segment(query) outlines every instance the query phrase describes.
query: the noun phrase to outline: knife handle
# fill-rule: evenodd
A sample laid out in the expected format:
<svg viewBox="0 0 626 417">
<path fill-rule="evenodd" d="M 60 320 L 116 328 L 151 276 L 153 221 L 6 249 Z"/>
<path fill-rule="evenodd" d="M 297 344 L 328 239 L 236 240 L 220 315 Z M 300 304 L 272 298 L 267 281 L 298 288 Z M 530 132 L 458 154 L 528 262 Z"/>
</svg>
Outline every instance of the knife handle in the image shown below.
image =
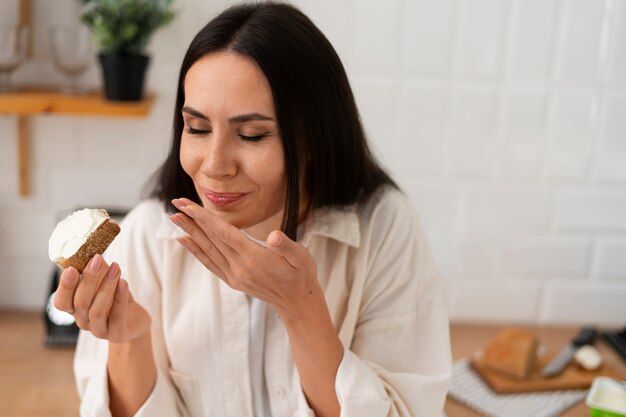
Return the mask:
<svg viewBox="0 0 626 417">
<path fill-rule="evenodd" d="M 584 345 L 593 343 L 597 335 L 597 330 L 595 327 L 587 326 L 582 328 L 580 332 L 572 342 L 573 345 L 580 347 Z"/>
</svg>

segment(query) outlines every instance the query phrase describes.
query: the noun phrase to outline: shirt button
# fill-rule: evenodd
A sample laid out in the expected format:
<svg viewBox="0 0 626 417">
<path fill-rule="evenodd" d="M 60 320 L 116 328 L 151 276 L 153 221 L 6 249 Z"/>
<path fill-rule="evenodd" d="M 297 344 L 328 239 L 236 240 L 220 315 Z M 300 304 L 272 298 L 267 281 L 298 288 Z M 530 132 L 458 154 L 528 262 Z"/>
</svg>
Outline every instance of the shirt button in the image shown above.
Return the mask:
<svg viewBox="0 0 626 417">
<path fill-rule="evenodd" d="M 274 395 L 280 398 L 284 397 L 285 396 L 285 392 L 283 388 L 279 386 L 276 386 L 273 390 Z"/>
</svg>

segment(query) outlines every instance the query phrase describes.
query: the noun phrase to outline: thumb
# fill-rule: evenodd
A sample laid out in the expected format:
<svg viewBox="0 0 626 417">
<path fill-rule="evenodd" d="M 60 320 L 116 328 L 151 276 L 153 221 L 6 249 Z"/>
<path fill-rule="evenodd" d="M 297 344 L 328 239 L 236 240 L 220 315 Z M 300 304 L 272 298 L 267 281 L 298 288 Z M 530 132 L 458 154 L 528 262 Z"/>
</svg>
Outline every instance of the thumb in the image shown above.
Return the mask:
<svg viewBox="0 0 626 417">
<path fill-rule="evenodd" d="M 281 256 L 294 268 L 300 268 L 304 266 L 307 260 L 308 253 L 304 247 L 291 239 L 282 232 L 278 230 L 275 230 L 268 235 L 267 241 L 268 248 L 275 253 Z"/>
</svg>

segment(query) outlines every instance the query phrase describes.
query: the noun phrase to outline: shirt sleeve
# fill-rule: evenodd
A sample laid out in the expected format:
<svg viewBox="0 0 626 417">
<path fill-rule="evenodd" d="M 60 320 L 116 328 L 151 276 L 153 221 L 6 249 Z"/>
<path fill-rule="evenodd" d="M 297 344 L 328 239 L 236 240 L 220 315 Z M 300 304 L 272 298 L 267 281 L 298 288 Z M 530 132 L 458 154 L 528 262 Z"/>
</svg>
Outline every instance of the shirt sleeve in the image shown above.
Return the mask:
<svg viewBox="0 0 626 417">
<path fill-rule="evenodd" d="M 154 417 L 185 416 L 186 412 L 169 376 L 169 362 L 166 354 L 161 323 L 160 297 L 160 288 L 156 274 L 158 265 L 150 260 L 160 259 L 154 256 L 158 250 L 155 237 L 144 225 L 156 222 L 154 210 L 147 210 L 145 203 L 130 213 L 121 225 L 122 231 L 103 255 L 109 264 L 114 261 L 120 264 L 123 277 L 128 280 L 130 289 L 135 298 L 150 314 L 152 321 L 152 338 L 153 350 L 157 367 L 157 378 L 151 394 L 136 414 L 137 417 Z M 74 370 L 78 392 L 80 399 L 80 417 L 110 417 L 107 364 L 108 354 L 108 341 L 95 338 L 89 331 L 80 331 L 74 361 Z"/>
<path fill-rule="evenodd" d="M 440 277 L 435 267 L 427 244 L 415 215 L 403 198 L 395 197 L 380 204 L 372 214 L 370 223 L 362 228 L 361 244 L 367 258 L 363 286 L 352 290 L 351 297 L 359 297 L 359 309 L 354 320 L 354 331 L 350 342 L 346 347 L 336 377 L 335 389 L 341 408 L 341 417 L 354 417 L 366 415 L 372 417 L 432 417 L 441 415 L 451 374 L 451 365 L 448 318 L 443 299 Z"/>
</svg>

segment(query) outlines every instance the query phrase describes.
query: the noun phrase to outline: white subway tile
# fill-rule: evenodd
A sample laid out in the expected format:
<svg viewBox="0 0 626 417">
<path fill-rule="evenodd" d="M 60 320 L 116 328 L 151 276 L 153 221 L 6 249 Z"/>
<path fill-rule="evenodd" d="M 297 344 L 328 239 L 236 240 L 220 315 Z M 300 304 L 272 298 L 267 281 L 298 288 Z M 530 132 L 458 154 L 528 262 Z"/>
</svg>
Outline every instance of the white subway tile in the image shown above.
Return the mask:
<svg viewBox="0 0 626 417">
<path fill-rule="evenodd" d="M 149 125 L 145 119 L 110 118 L 106 117 L 90 117 L 79 120 L 78 133 L 81 149 L 80 157 L 82 161 L 111 166 L 112 169 L 132 163 L 136 163 L 138 156 L 147 141 L 147 136 L 144 132 Z"/>
<path fill-rule="evenodd" d="M 452 43 L 454 16 L 454 0 L 441 0 L 434 2 L 426 0 L 414 0 L 405 3 L 407 8 L 403 21 L 405 29 L 404 40 L 404 57 L 405 65 L 410 72 L 416 75 L 441 75 L 450 73 L 451 48 Z"/>
<path fill-rule="evenodd" d="M 437 185 L 408 185 L 401 185 L 412 204 L 416 209 L 425 228 L 440 233 L 453 231 L 455 227 L 457 208 L 457 194 L 455 190 Z"/>
<path fill-rule="evenodd" d="M 581 179 L 585 177 L 588 169 L 590 153 L 596 120 L 597 111 L 593 110 L 597 107 L 595 92 L 589 88 L 588 90 L 559 90 L 555 91 L 552 103 L 551 117 L 549 121 L 548 146 L 546 150 L 545 172 L 548 177 L 563 179 Z"/>
<path fill-rule="evenodd" d="M 499 249 L 496 269 L 499 274 L 529 277 L 535 276 L 542 277 L 586 277 L 589 273 L 592 247 L 589 239 L 569 237 L 521 237 L 513 236 Z"/>
<path fill-rule="evenodd" d="M 607 94 L 604 99 L 600 121 L 599 143 L 593 165 L 593 177 L 599 180 L 610 181 L 626 181 L 626 94 Z"/>
<path fill-rule="evenodd" d="M 456 53 L 454 69 L 455 74 L 471 77 L 496 77 L 500 73 L 503 38 L 507 3 L 499 0 L 459 0 L 460 14 L 455 41 L 457 45 L 455 49 Z"/>
<path fill-rule="evenodd" d="M 626 237 L 614 238 L 605 237 L 598 240 L 596 244 L 593 276 L 601 279 L 616 280 L 620 280 L 626 284 Z"/>
<path fill-rule="evenodd" d="M 374 2 L 367 0 L 353 0 L 353 7 L 354 31 L 352 37 L 352 50 L 354 62 L 356 67 L 365 71 L 380 72 L 395 72 L 399 61 L 398 56 L 400 36 L 399 22 L 400 18 L 400 11 L 399 0 L 391 0 L 383 2 Z"/>
<path fill-rule="evenodd" d="M 515 281 L 469 281 L 450 281 L 451 295 L 450 318 L 456 322 L 495 322 L 508 323 L 512 322 L 527 323 L 532 323 L 537 320 L 541 293 L 541 288 L 538 284 Z"/>
<path fill-rule="evenodd" d="M 4 166 L 8 163 L 14 161 L 16 158 L 17 146 L 16 146 L 18 135 L 16 117 L 0 114 L 0 163 Z"/>
<path fill-rule="evenodd" d="M 495 234 L 489 235 L 484 235 L 478 234 L 470 235 L 466 234 L 461 237 L 459 241 L 455 244 L 454 252 L 453 269 L 454 277 L 460 279 L 471 279 L 482 280 L 494 278 L 496 255 L 502 238 Z"/>
<path fill-rule="evenodd" d="M 489 87 L 459 87 L 453 91 L 450 118 L 448 123 L 449 135 L 449 146 L 445 170 L 449 173 L 471 175 L 490 175 L 491 168 L 492 145 L 494 138 L 496 120 L 497 100 L 496 91 Z"/>
<path fill-rule="evenodd" d="M 623 116 L 626 114 L 626 94 L 607 93 L 605 97 L 602 110 L 600 139 L 603 146 L 611 147 L 618 148 L 616 147 L 626 148 L 626 117 Z"/>
<path fill-rule="evenodd" d="M 54 220 L 53 215 L 49 210 L 35 209 L 19 210 L 7 209 L 0 211 L 0 215 L 5 219 L 10 219 L 10 221 L 4 221 L 0 223 L 0 256 L 12 258 L 23 258 L 27 257 L 32 258 L 42 257 L 47 260 L 48 248 L 48 240 L 53 229 L 54 225 Z"/>
<path fill-rule="evenodd" d="M 454 258 L 454 247 L 452 234 L 445 232 L 439 232 L 438 229 L 431 228 L 430 231 L 426 228 L 428 243 L 436 266 L 439 271 L 445 278 L 453 278 Z"/>
<path fill-rule="evenodd" d="M 570 324 L 621 325 L 623 325 L 626 314 L 626 285 L 612 285 L 593 283 L 562 282 L 548 284 L 545 290 L 545 294 L 541 308 L 540 321 L 544 323 L 559 324 L 557 323 Z"/>
<path fill-rule="evenodd" d="M 56 210 L 62 210 L 86 207 L 97 208 L 131 208 L 140 201 L 141 188 L 148 178 L 148 174 L 129 168 L 117 167 L 108 169 L 84 165 L 70 168 L 56 169 L 51 172 L 52 190 L 52 198 L 51 205 Z"/>
<path fill-rule="evenodd" d="M 574 145 L 587 144 L 590 140 L 592 134 L 593 122 L 593 113 L 595 98 L 594 90 L 559 90 L 555 92 L 553 104 L 554 110 L 551 129 L 552 136 L 551 140 L 554 145 L 559 146 L 564 149 Z"/>
<path fill-rule="evenodd" d="M 383 78 L 369 79 L 371 78 L 358 78 L 352 82 L 355 97 L 367 138 L 376 156 L 381 160 L 384 165 L 390 165 L 394 159 L 398 139 L 394 137 L 394 132 L 395 90 L 393 81 Z"/>
<path fill-rule="evenodd" d="M 406 176 L 417 177 L 424 175 L 435 175 L 441 172 L 443 163 L 445 114 L 448 100 L 448 91 L 440 86 L 422 85 L 411 84 L 400 92 L 399 104 L 397 108 L 397 132 L 398 148 L 396 156 L 397 164 L 396 170 Z"/>
<path fill-rule="evenodd" d="M 604 20 L 605 0 L 569 0 L 563 2 L 563 24 L 560 42 L 560 48 L 557 52 L 557 71 L 559 80 L 568 81 L 595 81 L 597 77 L 600 54 L 600 42 Z"/>
<path fill-rule="evenodd" d="M 545 138 L 547 103 L 547 95 L 544 89 L 528 89 L 510 90 L 505 93 L 503 105 L 504 106 L 503 123 L 499 144 L 500 146 L 497 167 L 497 172 L 506 176 L 527 177 L 537 175 Z"/>
<path fill-rule="evenodd" d="M 469 191 L 464 198 L 464 228 L 471 233 L 501 234 L 512 231 L 546 231 L 550 225 L 554 203 L 554 193 L 550 190 L 525 186 L 494 186 Z"/>
<path fill-rule="evenodd" d="M 613 3 L 614 7 L 614 17 L 610 42 L 608 61 L 608 75 L 607 80 L 612 83 L 626 85 L 626 2 L 622 1 L 617 1 Z"/>
<path fill-rule="evenodd" d="M 595 231 L 605 230 L 614 231 L 626 231 L 626 192 L 619 191 L 599 190 L 592 189 L 588 190 L 573 189 L 571 190 L 562 190 L 557 193 L 555 219 L 557 228 Z"/>
<path fill-rule="evenodd" d="M 508 66 L 507 73 L 512 78 L 517 78 L 541 80 L 548 80 L 551 74 L 557 23 L 558 0 L 515 0 L 513 4 L 514 14 L 512 25 Z"/>
<path fill-rule="evenodd" d="M 55 115 L 53 116 L 42 116 L 29 118 L 29 136 L 31 139 L 31 158 L 43 161 L 49 161 L 54 164 L 65 164 L 73 162 L 80 158 L 80 153 L 81 147 L 77 135 L 77 127 L 78 121 L 76 117 Z"/>
<path fill-rule="evenodd" d="M 29 185 L 30 193 L 26 197 L 19 194 L 19 183 L 17 163 L 17 156 L 13 160 L 6 163 L 0 163 L 0 197 L 0 208 L 11 209 L 25 210 L 47 208 L 50 194 L 49 185 L 48 165 L 40 161 L 31 161 L 29 164 Z"/>
<path fill-rule="evenodd" d="M 340 2 L 332 0 L 297 0 L 297 5 L 316 25 L 329 40 L 338 53 L 341 59 L 347 59 L 349 53 L 350 31 L 351 27 L 352 9 L 350 3 L 346 1 Z"/>
<path fill-rule="evenodd" d="M 0 308 L 7 309 L 20 309 L 43 310 L 48 294 L 52 272 L 56 266 L 49 261 L 46 255 L 33 258 L 21 258 L 17 259 L 4 257 L 0 258 L 2 269 L 0 276 Z"/>
</svg>

